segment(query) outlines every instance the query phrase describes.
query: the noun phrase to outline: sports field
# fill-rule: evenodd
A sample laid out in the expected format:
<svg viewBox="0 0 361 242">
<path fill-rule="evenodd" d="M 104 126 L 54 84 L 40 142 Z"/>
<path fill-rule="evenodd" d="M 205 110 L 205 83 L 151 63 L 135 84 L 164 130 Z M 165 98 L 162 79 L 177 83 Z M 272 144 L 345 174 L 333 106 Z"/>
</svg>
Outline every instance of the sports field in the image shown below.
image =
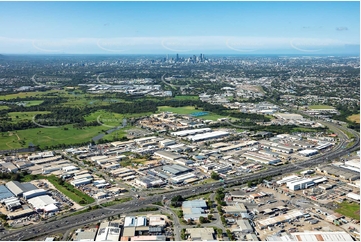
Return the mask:
<svg viewBox="0 0 361 242">
<path fill-rule="evenodd" d="M 310 108 L 308 109 L 316 109 L 314 110 L 319 109 L 334 109 L 334 107 L 326 105 L 312 105 L 308 107 Z"/>
<path fill-rule="evenodd" d="M 356 114 L 352 115 L 346 118 L 350 121 L 353 122 L 360 124 L 360 114 Z"/>
</svg>

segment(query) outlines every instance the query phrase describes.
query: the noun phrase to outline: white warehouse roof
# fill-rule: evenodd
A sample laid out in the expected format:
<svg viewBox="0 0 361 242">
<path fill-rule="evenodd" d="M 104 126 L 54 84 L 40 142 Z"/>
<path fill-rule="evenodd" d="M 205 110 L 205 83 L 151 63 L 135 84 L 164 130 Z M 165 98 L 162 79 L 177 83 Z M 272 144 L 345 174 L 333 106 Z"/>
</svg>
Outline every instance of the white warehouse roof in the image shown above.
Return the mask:
<svg viewBox="0 0 361 242">
<path fill-rule="evenodd" d="M 223 136 L 229 135 L 229 132 L 223 131 L 216 131 L 207 133 L 201 134 L 199 134 L 187 137 L 189 140 L 194 141 L 198 141 L 208 139 L 217 138 Z"/>
<path fill-rule="evenodd" d="M 57 201 L 56 201 L 51 197 L 48 195 L 42 195 L 44 196 L 40 196 L 29 199 L 28 202 L 29 203 L 36 209 L 43 209 L 47 206 L 51 204 L 57 204 Z"/>
</svg>

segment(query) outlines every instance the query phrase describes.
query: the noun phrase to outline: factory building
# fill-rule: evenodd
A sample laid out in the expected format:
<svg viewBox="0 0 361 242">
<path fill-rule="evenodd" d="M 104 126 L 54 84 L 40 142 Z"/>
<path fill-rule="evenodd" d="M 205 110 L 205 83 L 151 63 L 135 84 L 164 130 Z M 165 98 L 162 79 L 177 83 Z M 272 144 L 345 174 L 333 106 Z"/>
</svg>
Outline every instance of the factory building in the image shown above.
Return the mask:
<svg viewBox="0 0 361 242">
<path fill-rule="evenodd" d="M 70 182 L 70 184 L 76 187 L 83 185 L 86 185 L 92 183 L 92 180 L 94 179 L 90 178 L 83 178 L 81 179 L 77 179 Z"/>
<path fill-rule="evenodd" d="M 140 177 L 136 179 L 135 178 L 135 183 L 142 186 L 146 188 L 154 187 L 158 187 L 163 185 L 166 183 L 161 179 L 151 175 L 148 175 L 144 177 Z"/>
<path fill-rule="evenodd" d="M 306 232 L 298 232 L 287 234 L 278 235 L 274 235 L 267 237 L 266 241 L 320 241 L 328 241 L 330 242 L 335 241 L 339 242 L 340 241 L 354 241 L 354 239 L 347 233 L 343 231 L 334 232 L 312 231 L 308 231 Z"/>
<path fill-rule="evenodd" d="M 23 198 L 27 200 L 38 196 L 47 195 L 47 191 L 43 189 L 37 189 L 33 190 L 26 192 L 23 193 Z"/>
<path fill-rule="evenodd" d="M 279 158 L 262 155 L 258 153 L 254 152 L 247 152 L 243 154 L 243 157 L 247 158 L 245 159 L 256 161 L 265 164 L 276 164 L 280 162 L 281 162 Z"/>
<path fill-rule="evenodd" d="M 186 138 L 190 141 L 196 142 L 203 141 L 211 139 L 215 139 L 225 137 L 229 135 L 229 132 L 223 131 L 215 131 L 211 132 L 202 134 L 192 135 L 194 136 L 189 136 Z"/>
<path fill-rule="evenodd" d="M 310 187 L 315 185 L 315 184 L 312 179 L 301 179 L 299 180 L 287 182 L 287 187 L 291 190 L 295 191 L 297 190 L 306 189 Z"/>
<path fill-rule="evenodd" d="M 306 149 L 308 150 L 303 150 L 298 152 L 299 155 L 307 157 L 312 156 L 318 154 L 318 150 L 314 149 Z"/>
<path fill-rule="evenodd" d="M 199 217 L 204 217 L 208 216 L 204 213 L 206 212 L 203 210 L 207 208 L 207 205 L 205 201 L 203 200 L 194 200 L 190 201 L 184 201 L 182 204 L 182 208 L 185 220 L 199 220 Z"/>
<path fill-rule="evenodd" d="M 119 241 L 120 236 L 121 232 L 120 224 L 116 222 L 104 222 L 100 224 L 96 237 L 95 241 Z"/>
<path fill-rule="evenodd" d="M 187 228 L 186 231 L 187 234 L 189 234 L 189 240 L 194 241 L 214 241 L 214 229 L 212 228 Z"/>
<path fill-rule="evenodd" d="M 193 173 L 185 173 L 187 174 L 183 174 L 178 176 L 173 177 L 170 179 L 172 183 L 176 184 L 180 184 L 188 180 L 193 178 L 197 178 L 197 176 Z"/>
<path fill-rule="evenodd" d="M 348 169 L 342 167 L 338 167 L 333 165 L 326 165 L 318 167 L 317 168 L 318 171 L 328 175 L 333 175 L 342 179 L 350 181 L 354 181 L 360 179 L 360 174 L 359 172 Z"/>
<path fill-rule="evenodd" d="M 236 228 L 232 228 L 232 230 L 230 231 L 235 232 L 248 233 L 252 233 L 254 229 L 253 228 L 249 222 L 248 220 L 240 219 L 239 218 L 236 222 L 238 226 Z"/>
<path fill-rule="evenodd" d="M 15 198 L 14 194 L 4 185 L 0 185 L 0 202 L 2 202 L 7 199 L 11 198 Z"/>
<path fill-rule="evenodd" d="M 187 167 L 175 164 L 173 165 L 166 165 L 162 167 L 162 170 L 166 173 L 168 173 L 174 176 L 177 176 L 185 173 L 191 171 L 191 169 Z"/>
<path fill-rule="evenodd" d="M 183 156 L 179 155 L 169 151 L 158 151 L 154 153 L 154 155 L 160 157 L 160 158 L 168 160 L 173 161 L 177 159 L 183 158 Z"/>
<path fill-rule="evenodd" d="M 34 209 L 38 211 L 41 210 L 49 212 L 54 212 L 59 210 L 57 206 L 58 202 L 48 195 L 41 195 L 43 196 L 38 196 L 27 200 L 28 203 L 31 204 Z"/>
<path fill-rule="evenodd" d="M 302 212 L 298 210 L 291 210 L 286 214 L 284 214 L 274 217 L 256 221 L 257 226 L 261 229 L 264 229 L 268 227 L 269 226 L 273 226 L 273 225 L 285 222 L 287 222 L 294 219 L 303 217 L 304 216 Z"/>
<path fill-rule="evenodd" d="M 209 128 L 203 128 L 201 129 L 185 130 L 171 133 L 172 136 L 183 137 L 190 135 L 201 134 L 208 132 L 211 132 L 211 129 Z"/>
<path fill-rule="evenodd" d="M 9 181 L 11 182 L 7 182 L 5 185 L 8 189 L 12 193 L 16 196 L 21 196 L 26 192 L 38 189 L 37 187 L 30 183 L 21 183 L 17 181 Z"/>
<path fill-rule="evenodd" d="M 171 146 L 172 145 L 176 144 L 177 143 L 173 140 L 169 139 L 164 139 L 166 140 L 159 141 L 160 147 L 164 148 L 167 147 Z"/>
</svg>

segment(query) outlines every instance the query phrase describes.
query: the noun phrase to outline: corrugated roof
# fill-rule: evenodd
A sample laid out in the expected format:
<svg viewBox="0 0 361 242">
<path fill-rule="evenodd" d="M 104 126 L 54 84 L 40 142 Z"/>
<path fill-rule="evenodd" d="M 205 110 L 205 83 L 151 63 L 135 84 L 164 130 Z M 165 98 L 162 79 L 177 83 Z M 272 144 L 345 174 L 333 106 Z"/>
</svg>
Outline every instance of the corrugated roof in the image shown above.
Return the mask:
<svg viewBox="0 0 361 242">
<path fill-rule="evenodd" d="M 0 201 L 1 201 L 8 198 L 14 197 L 14 194 L 4 185 L 0 185 Z"/>
</svg>

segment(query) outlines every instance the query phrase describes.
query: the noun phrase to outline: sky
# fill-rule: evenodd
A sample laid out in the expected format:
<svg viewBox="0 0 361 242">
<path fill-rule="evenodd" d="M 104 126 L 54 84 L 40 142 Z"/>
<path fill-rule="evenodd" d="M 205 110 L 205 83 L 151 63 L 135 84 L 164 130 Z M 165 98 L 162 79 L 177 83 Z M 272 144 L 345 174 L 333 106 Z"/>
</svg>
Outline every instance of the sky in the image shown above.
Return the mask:
<svg viewBox="0 0 361 242">
<path fill-rule="evenodd" d="M 359 55 L 360 45 L 360 2 L 327 2 L 322 2 L 0 2 L 0 54 L 177 54 L 199 53 L 210 54 L 353 54 Z"/>
</svg>

